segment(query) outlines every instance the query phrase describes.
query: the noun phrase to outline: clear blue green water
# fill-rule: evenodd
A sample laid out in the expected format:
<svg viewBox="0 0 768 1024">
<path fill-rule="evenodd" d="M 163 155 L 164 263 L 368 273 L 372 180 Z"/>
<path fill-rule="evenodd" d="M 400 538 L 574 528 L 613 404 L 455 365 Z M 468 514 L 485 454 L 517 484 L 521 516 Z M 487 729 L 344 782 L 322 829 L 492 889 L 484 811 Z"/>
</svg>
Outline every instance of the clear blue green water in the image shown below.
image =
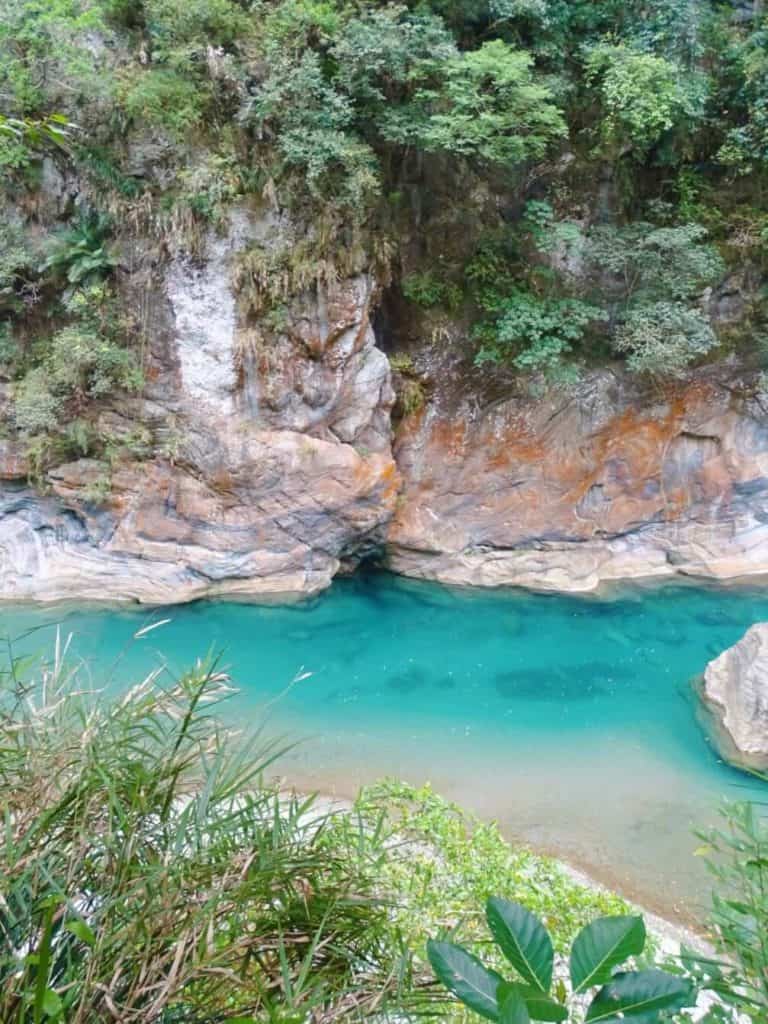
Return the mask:
<svg viewBox="0 0 768 1024">
<path fill-rule="evenodd" d="M 719 800 L 755 794 L 767 800 L 768 789 L 720 763 L 697 720 L 690 679 L 755 621 L 768 618 L 768 590 L 636 589 L 602 599 L 449 589 L 374 574 L 340 582 L 315 600 L 287 607 L 205 602 L 153 612 L 107 608 L 4 608 L 0 614 L 0 634 L 18 636 L 39 625 L 21 644 L 25 649 L 50 650 L 54 622 L 74 633 L 74 649 L 88 664 L 96 683 L 107 676 L 123 684 L 162 661 L 177 673 L 197 655 L 220 649 L 240 691 L 230 710 L 242 724 L 268 715 L 273 729 L 302 741 L 278 766 L 285 778 L 300 787 L 351 796 L 360 784 L 388 774 L 433 786 L 481 815 L 498 818 L 507 834 L 564 857 L 652 908 L 684 917 L 700 916 L 709 888 L 691 829 L 712 821 Z M 171 621 L 137 641 L 133 634 L 148 622 L 167 618 Z M 312 675 L 290 686 L 298 672 Z"/>
</svg>

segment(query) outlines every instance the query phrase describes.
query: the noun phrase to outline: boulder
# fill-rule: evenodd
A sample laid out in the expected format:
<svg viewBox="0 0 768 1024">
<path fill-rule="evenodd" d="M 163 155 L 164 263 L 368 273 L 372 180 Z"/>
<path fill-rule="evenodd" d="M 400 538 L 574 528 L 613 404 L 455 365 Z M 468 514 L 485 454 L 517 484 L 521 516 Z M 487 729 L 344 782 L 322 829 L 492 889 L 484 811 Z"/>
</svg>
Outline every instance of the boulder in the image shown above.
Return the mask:
<svg viewBox="0 0 768 1024">
<path fill-rule="evenodd" d="M 768 623 L 757 623 L 738 642 L 709 663 L 704 673 L 702 695 L 713 725 L 713 735 L 723 757 L 738 767 L 768 771 Z"/>
</svg>

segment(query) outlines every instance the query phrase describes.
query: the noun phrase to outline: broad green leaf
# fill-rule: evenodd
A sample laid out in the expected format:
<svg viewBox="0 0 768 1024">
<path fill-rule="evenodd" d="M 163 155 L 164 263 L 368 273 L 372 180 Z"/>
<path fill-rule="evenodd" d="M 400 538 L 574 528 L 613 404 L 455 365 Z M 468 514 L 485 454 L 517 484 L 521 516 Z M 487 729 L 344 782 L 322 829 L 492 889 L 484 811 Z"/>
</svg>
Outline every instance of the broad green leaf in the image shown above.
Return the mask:
<svg viewBox="0 0 768 1024">
<path fill-rule="evenodd" d="M 525 1002 L 519 992 L 514 988 L 509 988 L 499 1003 L 499 1020 L 500 1024 L 530 1024 L 531 1019 Z"/>
<path fill-rule="evenodd" d="M 95 945 L 96 937 L 93 931 L 87 923 L 81 919 L 76 919 L 66 923 L 65 929 L 81 941 L 90 946 Z"/>
<path fill-rule="evenodd" d="M 643 971 L 619 973 L 597 993 L 588 1010 L 586 1020 L 592 1024 L 599 1022 L 603 1024 L 630 1024 L 654 1020 L 657 1012 L 663 1010 L 677 1010 L 692 1004 L 695 998 L 694 989 L 690 982 L 657 969 L 651 969 Z"/>
<path fill-rule="evenodd" d="M 630 956 L 642 953 L 646 939 L 646 932 L 643 918 L 638 916 L 622 915 L 601 917 L 588 924 L 579 932 L 572 946 L 570 961 L 570 973 L 573 990 L 578 993 L 598 984 L 604 984 L 610 980 L 613 968 L 622 963 Z"/>
<path fill-rule="evenodd" d="M 429 940 L 427 944 L 428 958 L 437 977 L 460 1001 L 477 1013 L 489 1020 L 499 1021 L 499 1009 L 496 994 L 498 986 L 503 980 L 498 973 L 485 967 L 480 960 L 457 945 L 451 943 Z"/>
<path fill-rule="evenodd" d="M 55 1018 L 60 1016 L 63 1010 L 63 1005 L 60 997 L 53 989 L 49 988 L 45 992 L 42 1001 L 42 1008 L 43 1014 L 49 1018 Z"/>
<path fill-rule="evenodd" d="M 554 954 L 550 936 L 538 918 L 519 904 L 496 897 L 491 897 L 486 904 L 486 916 L 491 933 L 507 959 L 526 981 L 546 994 L 551 986 Z"/>
<path fill-rule="evenodd" d="M 534 1021 L 557 1022 L 566 1021 L 568 1014 L 567 1007 L 542 993 L 537 987 L 516 982 L 503 982 L 497 990 L 497 999 L 501 1005 L 509 990 L 514 989 L 520 994 L 526 1004 L 529 1016 Z"/>
</svg>

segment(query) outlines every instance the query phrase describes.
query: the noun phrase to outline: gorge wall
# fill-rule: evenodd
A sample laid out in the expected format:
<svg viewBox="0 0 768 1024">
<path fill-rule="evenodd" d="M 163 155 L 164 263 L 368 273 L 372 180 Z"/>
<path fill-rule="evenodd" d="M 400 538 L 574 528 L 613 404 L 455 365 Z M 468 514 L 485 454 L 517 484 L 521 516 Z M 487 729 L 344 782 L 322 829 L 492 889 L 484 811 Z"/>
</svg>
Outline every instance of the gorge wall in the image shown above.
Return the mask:
<svg viewBox="0 0 768 1024">
<path fill-rule="evenodd" d="M 146 343 L 146 385 L 141 395 L 110 399 L 97 413 L 114 436 L 144 430 L 148 447 L 141 457 L 124 457 L 108 471 L 94 458 L 75 459 L 50 470 L 43 487 L 30 485 L 24 448 L 11 434 L 0 442 L 0 597 L 9 600 L 129 600 L 163 604 L 218 594 L 265 600 L 312 594 L 369 555 L 399 574 L 457 584 L 514 585 L 561 591 L 589 591 L 610 580 L 682 575 L 723 580 L 768 572 L 768 398 L 735 363 L 714 365 L 662 390 L 612 368 L 587 372 L 577 387 L 535 399 L 495 378 L 492 385 L 461 355 L 461 345 L 415 342 L 414 357 L 426 401 L 390 427 L 394 395 L 389 361 L 373 337 L 372 316 L 381 291 L 366 271 L 308 290 L 289 301 L 278 324 L 244 312 L 232 281 L 237 255 L 250 244 L 275 245 L 287 229 L 277 214 L 234 209 L 225 233 L 210 232 L 196 257 L 181 252 L 164 261 L 139 238 L 122 254 L 120 292 L 139 310 Z M 9 403 L 10 386 L 5 384 L 0 403 Z"/>
</svg>

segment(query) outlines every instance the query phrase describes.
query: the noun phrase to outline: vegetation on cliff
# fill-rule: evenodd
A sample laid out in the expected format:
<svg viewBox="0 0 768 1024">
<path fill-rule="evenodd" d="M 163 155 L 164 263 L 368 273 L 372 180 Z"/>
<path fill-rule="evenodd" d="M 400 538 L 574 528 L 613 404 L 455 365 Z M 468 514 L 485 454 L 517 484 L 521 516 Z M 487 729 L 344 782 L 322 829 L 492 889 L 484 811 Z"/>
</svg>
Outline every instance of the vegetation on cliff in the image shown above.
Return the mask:
<svg viewBox="0 0 768 1024">
<path fill-rule="evenodd" d="M 585 362 L 624 359 L 631 370 L 663 379 L 734 347 L 759 364 L 765 344 L 765 268 L 768 257 L 768 108 L 767 15 L 760 2 L 561 0 L 433 0 L 429 2 L 352 4 L 337 0 L 51 0 L 4 0 L 0 42 L 0 157 L 5 195 L 0 264 L 0 360 L 17 398 L 9 425 L 30 442 L 40 466 L 83 451 L 104 452 L 116 443 L 85 411 L 111 391 L 139 386 L 143 354 L 141 325 L 113 306 L 128 307 L 121 281 L 130 272 L 132 240 L 152 239 L 160 260 L 179 249 L 195 253 L 208 229 L 223 228 L 232 203 L 266 205 L 293 222 L 295 242 L 282 253 L 253 246 L 241 254 L 236 275 L 247 317 L 279 319 L 290 294 L 366 266 L 439 337 L 447 318 L 462 325 L 478 364 L 503 366 L 538 383 L 571 381 Z M 80 369 L 67 381 L 53 369 L 57 349 L 73 347 Z M 719 297 L 727 293 L 738 307 L 724 312 Z"/>
</svg>

